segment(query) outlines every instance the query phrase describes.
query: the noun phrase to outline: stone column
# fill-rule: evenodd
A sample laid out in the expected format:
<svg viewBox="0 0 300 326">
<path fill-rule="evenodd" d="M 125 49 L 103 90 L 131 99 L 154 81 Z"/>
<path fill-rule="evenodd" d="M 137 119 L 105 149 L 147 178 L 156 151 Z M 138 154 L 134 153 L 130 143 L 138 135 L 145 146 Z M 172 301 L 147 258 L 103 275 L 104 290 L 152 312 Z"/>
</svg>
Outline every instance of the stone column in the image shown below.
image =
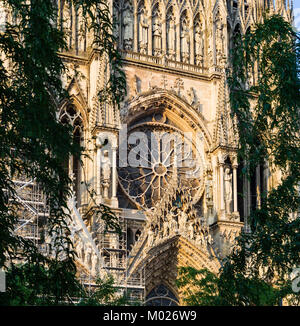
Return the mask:
<svg viewBox="0 0 300 326">
<path fill-rule="evenodd" d="M 148 55 L 153 55 L 152 46 L 152 37 L 153 39 L 152 32 L 152 17 L 151 10 L 149 16 L 147 20 L 148 24 Z"/>
<path fill-rule="evenodd" d="M 167 50 L 167 45 L 166 47 L 167 41 L 167 34 L 166 19 L 163 19 L 162 22 L 162 36 L 161 34 L 162 38 L 162 53 L 163 55 L 166 54 Z"/>
<path fill-rule="evenodd" d="M 221 196 L 220 201 L 220 209 L 223 211 L 225 209 L 224 198 L 224 163 L 220 163 L 219 165 L 220 173 L 220 198 Z"/>
<path fill-rule="evenodd" d="M 233 192 L 234 196 L 233 200 L 234 206 L 234 213 L 238 212 L 237 201 L 237 167 L 239 166 L 235 165 L 233 167 Z"/>
<path fill-rule="evenodd" d="M 180 21 L 177 21 L 176 26 L 176 48 L 175 46 L 176 54 L 176 59 L 177 61 L 181 61 L 181 42 L 180 33 L 181 35 L 180 26 Z"/>
<path fill-rule="evenodd" d="M 101 203 L 101 144 L 98 144 L 97 142 L 97 146 L 96 163 L 96 203 L 99 204 Z"/>
<path fill-rule="evenodd" d="M 134 52 L 138 52 L 138 19 L 137 6 L 135 6 L 134 9 L 134 27 L 133 44 L 133 50 Z"/>
<path fill-rule="evenodd" d="M 192 24 L 190 27 L 190 64 L 194 65 L 195 63 L 195 52 L 194 35 L 194 27 Z"/>
<path fill-rule="evenodd" d="M 116 155 L 117 147 L 112 147 L 112 205 L 115 207 L 117 207 L 118 203 L 117 198 L 117 162 Z"/>
</svg>

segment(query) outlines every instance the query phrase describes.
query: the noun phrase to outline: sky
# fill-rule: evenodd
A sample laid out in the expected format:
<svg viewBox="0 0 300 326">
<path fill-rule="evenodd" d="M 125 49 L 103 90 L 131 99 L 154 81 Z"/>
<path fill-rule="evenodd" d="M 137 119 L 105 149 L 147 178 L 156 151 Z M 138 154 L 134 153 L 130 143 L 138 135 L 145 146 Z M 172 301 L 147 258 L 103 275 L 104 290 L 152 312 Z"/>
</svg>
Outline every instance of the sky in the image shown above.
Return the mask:
<svg viewBox="0 0 300 326">
<path fill-rule="evenodd" d="M 300 30 L 300 0 L 294 0 L 294 13 L 295 21 L 295 25 L 297 28 L 299 32 Z"/>
</svg>

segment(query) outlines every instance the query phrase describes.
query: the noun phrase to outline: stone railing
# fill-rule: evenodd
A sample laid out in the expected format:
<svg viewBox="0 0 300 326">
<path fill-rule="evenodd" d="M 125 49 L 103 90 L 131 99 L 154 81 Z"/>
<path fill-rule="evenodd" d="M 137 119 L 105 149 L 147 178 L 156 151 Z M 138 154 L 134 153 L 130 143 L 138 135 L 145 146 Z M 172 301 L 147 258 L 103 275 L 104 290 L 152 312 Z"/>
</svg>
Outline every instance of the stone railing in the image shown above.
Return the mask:
<svg viewBox="0 0 300 326">
<path fill-rule="evenodd" d="M 136 52 L 128 51 L 124 51 L 120 50 L 122 55 L 122 58 L 126 60 L 132 61 L 136 61 L 145 62 L 145 63 L 158 65 L 172 69 L 177 70 L 182 70 L 191 72 L 199 74 L 206 74 L 210 71 L 205 67 L 203 67 L 186 63 L 167 59 L 164 55 L 160 57 L 143 54 Z"/>
</svg>

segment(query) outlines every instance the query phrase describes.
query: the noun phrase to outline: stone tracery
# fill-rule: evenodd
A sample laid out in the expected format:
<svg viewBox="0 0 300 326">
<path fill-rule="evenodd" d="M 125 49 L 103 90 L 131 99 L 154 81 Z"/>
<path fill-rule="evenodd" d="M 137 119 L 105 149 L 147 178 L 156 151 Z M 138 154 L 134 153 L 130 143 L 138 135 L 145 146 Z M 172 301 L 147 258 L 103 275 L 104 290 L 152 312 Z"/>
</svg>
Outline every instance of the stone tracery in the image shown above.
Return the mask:
<svg viewBox="0 0 300 326">
<path fill-rule="evenodd" d="M 119 180 L 127 195 L 139 205 L 143 207 L 151 207 L 161 198 L 164 191 L 168 188 L 170 180 L 179 178 L 188 182 L 192 187 L 195 198 L 198 198 L 200 192 L 203 188 L 201 177 L 203 173 L 203 165 L 200 153 L 197 153 L 194 145 L 188 140 L 183 138 L 184 135 L 170 125 L 164 123 L 165 119 L 164 114 L 157 113 L 152 116 L 152 121 L 140 123 L 135 127 L 131 128 L 129 138 L 136 133 L 143 131 L 147 136 L 140 140 L 139 146 L 129 144 L 128 149 L 129 154 L 128 159 L 130 160 L 132 154 L 139 155 L 142 159 L 136 165 L 136 167 L 130 167 L 119 168 Z"/>
<path fill-rule="evenodd" d="M 119 191 L 117 195 L 117 181 L 116 158 L 119 123 L 118 110 L 98 103 L 98 92 L 105 83 L 107 76 L 108 59 L 99 55 L 92 47 L 93 38 L 85 28 L 82 13 L 65 1 L 59 1 L 59 27 L 65 30 L 70 53 L 64 59 L 87 77 L 85 81 L 78 82 L 75 77 L 67 89 L 73 99 L 81 98 L 80 110 L 74 105 L 64 105 L 59 116 L 63 123 L 70 123 L 74 129 L 74 138 L 78 143 L 89 139 L 88 148 L 93 156 L 92 162 L 85 162 L 90 182 L 98 204 L 109 204 L 122 220 L 122 214 L 127 214 L 126 223 L 135 223 L 134 241 L 125 245 L 114 235 L 107 236 L 103 233 L 92 207 L 86 199 L 81 200 L 84 190 L 80 182 L 81 174 L 77 160 L 70 160 L 69 171 L 75 175 L 74 185 L 78 210 L 88 210 L 89 214 L 82 226 L 74 225 L 70 228 L 80 263 L 95 276 L 99 272 L 101 256 L 114 271 L 120 269 L 123 248 L 130 252 L 130 263 L 129 274 L 146 267 L 146 288 L 148 293 L 162 284 L 174 294 L 174 281 L 178 265 L 188 265 L 198 268 L 207 268 L 216 272 L 218 268 L 213 250 L 230 246 L 250 212 L 251 196 L 255 198 L 255 205 L 260 205 L 262 191 L 268 187 L 269 170 L 264 167 L 258 167 L 253 180 L 239 180 L 239 166 L 236 156 L 237 141 L 234 137 L 233 127 L 234 123 L 230 120 L 225 72 L 226 57 L 236 34 L 245 32 L 256 19 L 253 14 L 256 8 L 254 2 L 227 1 L 227 8 L 223 1 L 209 3 L 204 9 L 200 0 L 177 1 L 149 0 L 115 0 L 113 4 L 115 27 L 114 33 L 124 58 L 124 68 L 128 82 L 128 98 L 121 104 L 120 119 L 129 123 L 129 138 L 136 131 L 148 132 L 143 148 L 153 150 L 144 166 L 136 166 L 119 169 Z M 189 150 L 185 151 L 186 156 L 174 155 L 181 152 L 184 146 L 174 138 L 167 149 L 159 145 L 167 132 L 181 139 L 185 131 L 200 132 L 203 137 L 204 147 L 199 156 L 194 141 L 188 141 Z M 196 178 L 186 178 L 188 172 L 193 171 L 188 164 L 180 166 L 181 162 L 195 160 L 199 170 Z M 121 195 L 127 198 L 126 206 L 120 204 Z M 104 244 L 110 246 L 111 255 L 106 249 L 102 251 Z M 142 208 L 140 212 L 143 217 L 137 218 L 137 207 Z M 104 140 L 108 140 L 108 147 L 102 148 Z M 87 230 L 83 231 L 85 222 L 90 223 Z M 175 188 L 181 189 L 181 193 L 171 192 Z M 136 144 L 130 144 L 129 149 L 134 149 Z M 251 82 L 255 83 L 255 76 L 251 76 Z M 239 199 L 238 191 L 245 197 Z M 91 234 L 95 240 L 88 239 Z M 154 140 L 151 146 L 151 134 Z M 96 245 L 100 249 L 98 255 Z"/>
</svg>

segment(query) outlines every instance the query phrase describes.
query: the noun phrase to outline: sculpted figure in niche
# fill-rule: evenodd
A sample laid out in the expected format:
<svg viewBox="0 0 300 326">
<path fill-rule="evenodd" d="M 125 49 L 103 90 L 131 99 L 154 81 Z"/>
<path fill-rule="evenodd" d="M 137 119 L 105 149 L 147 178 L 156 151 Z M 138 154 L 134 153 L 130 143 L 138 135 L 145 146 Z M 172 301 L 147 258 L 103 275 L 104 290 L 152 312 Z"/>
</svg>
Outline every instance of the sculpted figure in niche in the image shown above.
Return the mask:
<svg viewBox="0 0 300 326">
<path fill-rule="evenodd" d="M 226 168 L 225 171 L 224 180 L 225 194 L 226 212 L 229 213 L 231 212 L 232 194 L 232 175 L 229 168 Z"/>
<path fill-rule="evenodd" d="M 169 234 L 169 225 L 168 221 L 164 221 L 163 228 L 163 238 L 167 237 Z"/>
<path fill-rule="evenodd" d="M 188 224 L 189 224 L 188 227 L 188 232 L 189 238 L 193 240 L 194 238 L 194 223 L 193 221 L 189 221 Z"/>
<path fill-rule="evenodd" d="M 139 93 L 141 93 L 141 80 L 136 74 L 134 77 L 134 95 L 137 96 L 138 96 Z"/>
<path fill-rule="evenodd" d="M 152 246 L 154 243 L 154 227 L 151 223 L 151 225 L 148 230 L 148 240 L 149 246 Z"/>
<path fill-rule="evenodd" d="M 195 61 L 196 65 L 202 66 L 203 65 L 204 47 L 203 34 L 202 32 L 200 23 L 198 23 L 195 27 Z"/>
<path fill-rule="evenodd" d="M 156 14 L 153 19 L 153 55 L 156 56 L 161 54 L 161 37 L 162 31 L 160 22 L 158 13 Z"/>
<path fill-rule="evenodd" d="M 92 260 L 92 248 L 90 244 L 88 244 L 85 251 L 85 261 L 86 265 L 91 266 Z"/>
<path fill-rule="evenodd" d="M 81 9 L 78 13 L 78 42 L 77 40 L 78 51 L 85 51 L 86 32 L 86 27 L 83 15 L 82 16 L 82 11 Z"/>
<path fill-rule="evenodd" d="M 139 40 L 140 50 L 142 54 L 147 54 L 148 36 L 148 22 L 145 14 L 145 10 L 143 9 L 142 9 L 140 14 L 139 25 Z"/>
<path fill-rule="evenodd" d="M 189 36 L 189 32 L 186 19 L 185 18 L 182 22 L 181 35 L 181 51 L 182 61 L 185 63 L 189 63 L 189 45 L 190 41 Z"/>
<path fill-rule="evenodd" d="M 133 35 L 133 19 L 132 15 L 131 10 L 129 7 L 125 7 L 127 8 L 123 11 L 123 44 L 124 50 L 132 51 Z"/>
<path fill-rule="evenodd" d="M 103 156 L 101 161 L 102 175 L 103 194 L 103 198 L 108 198 L 108 192 L 110 184 L 111 174 L 111 163 L 108 150 L 106 150 L 103 152 Z"/>
<path fill-rule="evenodd" d="M 168 20 L 167 37 L 168 55 L 168 59 L 173 60 L 175 60 L 175 39 L 176 41 L 175 34 L 175 22 L 173 17 L 172 17 Z"/>
<path fill-rule="evenodd" d="M 67 44 L 69 48 L 72 48 L 72 22 L 71 9 L 67 1 L 65 3 L 63 11 L 63 21 L 62 23 L 64 32 L 66 36 L 67 40 Z"/>
<path fill-rule="evenodd" d="M 213 193 L 212 180 L 211 175 L 208 175 L 206 182 L 206 198 L 207 204 L 210 204 L 212 201 L 213 197 Z"/>
<path fill-rule="evenodd" d="M 83 255 L 82 252 L 84 249 L 84 245 L 81 239 L 79 238 L 76 248 L 76 253 L 77 251 L 78 257 L 79 259 L 83 259 Z"/>
<path fill-rule="evenodd" d="M 215 23 L 215 28 L 216 46 L 216 63 L 218 66 L 222 65 L 222 59 L 224 55 L 224 40 L 225 42 L 224 35 L 224 26 L 220 18 L 217 18 L 216 22 Z"/>
</svg>

